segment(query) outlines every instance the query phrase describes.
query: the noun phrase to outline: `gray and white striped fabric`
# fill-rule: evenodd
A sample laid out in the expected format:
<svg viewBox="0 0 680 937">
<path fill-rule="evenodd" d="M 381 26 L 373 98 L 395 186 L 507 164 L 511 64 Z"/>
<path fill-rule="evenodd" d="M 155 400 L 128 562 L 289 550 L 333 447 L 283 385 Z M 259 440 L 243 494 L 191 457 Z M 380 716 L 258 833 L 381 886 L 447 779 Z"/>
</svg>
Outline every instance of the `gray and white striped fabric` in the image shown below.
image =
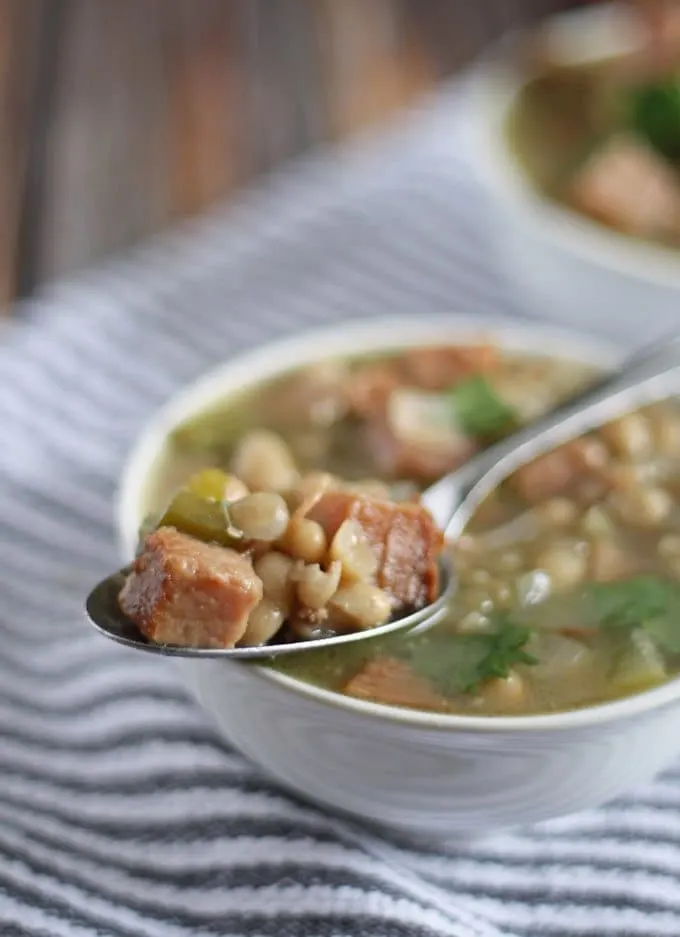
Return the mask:
<svg viewBox="0 0 680 937">
<path fill-rule="evenodd" d="M 163 666 L 115 648 L 88 631 L 80 615 L 81 599 L 93 581 L 117 560 L 111 518 L 115 481 L 127 449 L 145 419 L 173 390 L 203 369 L 260 341 L 319 322 L 414 310 L 510 311 L 506 291 L 486 257 L 475 192 L 462 159 L 453 158 L 451 122 L 429 115 L 388 139 L 295 168 L 240 204 L 129 258 L 55 289 L 23 310 L 23 322 L 10 330 L 0 348 L 0 928 L 3 937 L 187 937 L 197 935 L 456 937 L 680 935 L 680 770 L 675 769 L 631 797 L 593 812 L 470 845 L 436 845 L 368 832 L 362 826 L 327 814 L 287 795 L 221 741 Z"/>
</svg>

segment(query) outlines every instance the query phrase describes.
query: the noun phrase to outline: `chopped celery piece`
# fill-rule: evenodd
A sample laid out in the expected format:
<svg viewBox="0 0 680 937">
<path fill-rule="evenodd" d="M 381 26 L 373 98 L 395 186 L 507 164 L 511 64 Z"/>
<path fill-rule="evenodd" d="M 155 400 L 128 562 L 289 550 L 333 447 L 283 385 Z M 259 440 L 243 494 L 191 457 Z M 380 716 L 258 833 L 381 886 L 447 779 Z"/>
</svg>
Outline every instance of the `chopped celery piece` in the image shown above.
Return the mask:
<svg viewBox="0 0 680 937">
<path fill-rule="evenodd" d="M 388 422 L 397 439 L 416 445 L 427 447 L 449 445 L 460 433 L 458 422 L 451 408 L 446 395 L 422 391 L 402 386 L 393 391 L 388 399 L 387 410 Z"/>
<path fill-rule="evenodd" d="M 202 471 L 192 476 L 186 484 L 186 489 L 201 498 L 211 501 L 223 502 L 226 489 L 230 476 L 221 470 L 216 468 L 210 468 Z"/>
<path fill-rule="evenodd" d="M 231 524 L 228 513 L 227 506 L 223 503 L 203 498 L 185 488 L 176 494 L 160 520 L 158 526 L 170 526 L 199 540 L 206 542 L 213 542 L 237 549 L 243 540 L 243 533 Z"/>
<path fill-rule="evenodd" d="M 181 451 L 191 453 L 222 453 L 229 450 L 238 438 L 251 428 L 255 421 L 250 406 L 235 399 L 228 407 L 222 406 L 210 411 L 202 413 L 190 418 L 175 428 L 170 437 L 172 443 Z"/>
<path fill-rule="evenodd" d="M 667 672 L 661 655 L 653 639 L 645 630 L 637 629 L 632 631 L 624 649 L 613 670 L 611 677 L 612 685 L 617 693 L 626 694 L 642 691 L 664 681 L 667 677 Z"/>
<path fill-rule="evenodd" d="M 452 405 L 456 421 L 461 430 L 469 436 L 492 437 L 509 432 L 516 425 L 516 416 L 512 408 L 505 403 L 483 375 L 476 375 L 452 387 L 448 394 L 449 400 Z"/>
</svg>

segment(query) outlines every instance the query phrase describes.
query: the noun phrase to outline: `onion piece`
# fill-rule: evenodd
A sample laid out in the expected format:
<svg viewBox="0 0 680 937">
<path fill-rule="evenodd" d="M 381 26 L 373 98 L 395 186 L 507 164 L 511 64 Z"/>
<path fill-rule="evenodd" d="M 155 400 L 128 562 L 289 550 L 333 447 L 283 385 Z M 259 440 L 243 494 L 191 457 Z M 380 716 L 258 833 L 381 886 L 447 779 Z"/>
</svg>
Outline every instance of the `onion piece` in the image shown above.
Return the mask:
<svg viewBox="0 0 680 937">
<path fill-rule="evenodd" d="M 407 387 L 399 387 L 390 394 L 387 404 L 387 420 L 390 429 L 395 438 L 401 442 L 425 448 L 429 450 L 450 451 L 467 450 L 468 446 L 467 437 L 456 423 L 454 412 L 450 402 L 445 395 L 430 393 Z"/>
</svg>

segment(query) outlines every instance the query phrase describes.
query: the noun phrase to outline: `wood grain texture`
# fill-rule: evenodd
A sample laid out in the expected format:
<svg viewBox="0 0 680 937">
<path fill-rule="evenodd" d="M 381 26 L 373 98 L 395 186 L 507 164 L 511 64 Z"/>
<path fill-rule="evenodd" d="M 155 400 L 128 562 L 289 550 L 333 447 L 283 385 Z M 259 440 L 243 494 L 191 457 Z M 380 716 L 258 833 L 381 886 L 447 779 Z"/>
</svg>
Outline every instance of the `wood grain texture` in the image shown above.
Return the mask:
<svg viewBox="0 0 680 937">
<path fill-rule="evenodd" d="M 17 3 L 10 0 L 0 0 L 0 308 L 4 308 L 19 291 L 21 249 L 29 250 L 30 232 L 28 222 L 32 208 L 28 199 L 29 179 L 34 162 L 31 144 L 37 134 L 35 120 L 38 110 L 36 98 L 38 90 L 40 50 L 42 34 L 39 3 L 33 0 Z"/>
<path fill-rule="evenodd" d="M 510 25 L 570 5 L 566 0 L 283 0 L 53 0 L 0 0 L 0 305 L 32 291 L 47 279 L 79 269 L 158 231 L 178 219 L 200 212 L 265 172 L 324 140 L 341 139 L 385 118 L 462 65 Z"/>
</svg>

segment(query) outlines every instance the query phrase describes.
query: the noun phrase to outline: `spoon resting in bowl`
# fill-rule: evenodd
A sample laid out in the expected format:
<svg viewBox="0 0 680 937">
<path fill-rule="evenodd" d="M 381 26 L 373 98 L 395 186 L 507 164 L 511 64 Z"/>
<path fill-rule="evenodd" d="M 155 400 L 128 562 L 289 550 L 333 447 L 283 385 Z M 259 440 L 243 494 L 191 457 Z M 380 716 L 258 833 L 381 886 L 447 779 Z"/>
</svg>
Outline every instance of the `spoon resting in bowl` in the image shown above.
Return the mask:
<svg viewBox="0 0 680 937">
<path fill-rule="evenodd" d="M 480 453 L 426 490 L 420 500 L 449 542 L 457 538 L 481 503 L 498 485 L 524 465 L 595 428 L 637 408 L 672 396 L 680 391 L 680 341 L 674 337 L 646 349 L 630 358 L 620 370 L 608 376 L 548 414 Z M 134 649 L 171 656 L 257 660 L 375 638 L 399 631 L 424 631 L 440 621 L 446 612 L 455 588 L 455 572 L 446 553 L 442 552 L 438 559 L 438 585 L 433 599 L 416 610 L 406 609 L 384 624 L 330 636 L 314 636 L 305 640 L 232 647 L 194 646 L 149 640 L 121 608 L 120 594 L 132 567 L 121 570 L 106 578 L 93 589 L 86 602 L 86 611 L 91 624 L 106 637 Z"/>
</svg>

